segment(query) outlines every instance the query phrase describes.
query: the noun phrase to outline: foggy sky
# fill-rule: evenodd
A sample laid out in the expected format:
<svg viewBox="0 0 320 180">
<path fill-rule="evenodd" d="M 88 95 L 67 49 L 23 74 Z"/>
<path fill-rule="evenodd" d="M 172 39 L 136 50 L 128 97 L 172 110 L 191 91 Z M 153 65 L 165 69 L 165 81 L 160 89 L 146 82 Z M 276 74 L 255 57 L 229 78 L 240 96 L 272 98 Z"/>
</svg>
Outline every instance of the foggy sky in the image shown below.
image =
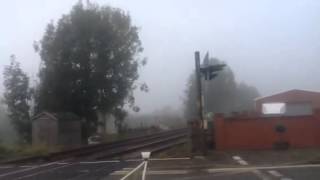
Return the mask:
<svg viewBox="0 0 320 180">
<path fill-rule="evenodd" d="M 256 86 L 263 95 L 294 88 L 316 90 L 320 90 L 320 82 L 318 75 L 320 64 L 320 22 L 320 1 L 302 0 L 284 0 L 280 1 L 274 0 L 227 0 L 223 1 L 215 0 L 163 0 L 159 1 L 141 0 L 98 0 L 98 4 L 105 4 L 121 8 L 129 12 L 135 25 L 140 26 L 140 35 L 144 49 L 143 55 L 148 58 L 148 64 L 141 71 L 139 82 L 148 82 L 150 93 L 136 93 L 137 103 L 145 113 L 169 105 L 176 108 L 181 106 L 186 82 L 189 75 L 194 69 L 194 50 L 200 50 L 202 57 L 208 50 L 211 55 L 225 61 L 234 71 L 237 80 Z M 44 32 L 47 23 L 51 20 L 57 21 L 63 13 L 68 13 L 77 0 L 31 0 L 27 1 L 17 0 L 1 1 L 0 12 L 0 58 L 1 74 L 4 65 L 9 63 L 9 56 L 14 53 L 30 77 L 35 78 L 38 70 L 39 57 L 34 51 L 32 45 L 34 40 L 40 40 Z M 3 92 L 2 79 L 1 75 L 0 92 Z"/>
</svg>

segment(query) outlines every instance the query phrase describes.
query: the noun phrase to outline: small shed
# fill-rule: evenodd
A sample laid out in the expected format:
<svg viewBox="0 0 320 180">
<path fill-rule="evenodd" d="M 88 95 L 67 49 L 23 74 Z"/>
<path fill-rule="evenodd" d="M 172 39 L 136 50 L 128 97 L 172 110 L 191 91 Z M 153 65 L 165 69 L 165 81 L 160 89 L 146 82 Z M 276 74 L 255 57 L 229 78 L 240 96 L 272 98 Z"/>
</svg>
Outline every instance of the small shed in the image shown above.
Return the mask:
<svg viewBox="0 0 320 180">
<path fill-rule="evenodd" d="M 54 146 L 72 147 L 81 145 L 81 122 L 79 117 L 73 113 L 66 112 L 62 113 L 56 113 L 42 112 L 32 118 L 32 143 L 35 145 L 43 144 L 51 147 Z"/>
</svg>

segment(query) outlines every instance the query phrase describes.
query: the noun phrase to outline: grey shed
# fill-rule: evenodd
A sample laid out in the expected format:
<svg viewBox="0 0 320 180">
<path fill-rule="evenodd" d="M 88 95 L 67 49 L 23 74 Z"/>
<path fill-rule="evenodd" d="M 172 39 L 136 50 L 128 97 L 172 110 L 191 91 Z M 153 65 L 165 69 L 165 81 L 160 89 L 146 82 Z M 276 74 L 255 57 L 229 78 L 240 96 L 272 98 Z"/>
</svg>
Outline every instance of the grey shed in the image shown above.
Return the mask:
<svg viewBox="0 0 320 180">
<path fill-rule="evenodd" d="M 56 113 L 42 112 L 32 118 L 32 141 L 33 145 L 46 145 L 50 147 L 58 146 L 69 147 L 75 147 L 81 145 L 81 122 L 79 117 L 73 113 L 66 112 L 60 113 Z"/>
</svg>

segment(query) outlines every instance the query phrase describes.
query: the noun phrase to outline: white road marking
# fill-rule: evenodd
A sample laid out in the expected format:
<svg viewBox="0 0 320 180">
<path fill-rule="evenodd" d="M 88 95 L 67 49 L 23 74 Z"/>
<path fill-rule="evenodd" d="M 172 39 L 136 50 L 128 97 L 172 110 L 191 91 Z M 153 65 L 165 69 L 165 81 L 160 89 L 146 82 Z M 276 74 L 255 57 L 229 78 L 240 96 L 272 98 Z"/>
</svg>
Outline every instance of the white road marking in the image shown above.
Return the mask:
<svg viewBox="0 0 320 180">
<path fill-rule="evenodd" d="M 135 168 L 129 168 L 126 167 L 122 169 L 125 170 L 130 171 L 134 169 Z"/>
<path fill-rule="evenodd" d="M 128 173 L 129 173 L 129 171 L 119 170 L 117 171 L 115 171 L 110 174 L 111 175 L 124 175 Z"/>
<path fill-rule="evenodd" d="M 248 163 L 239 156 L 233 156 L 233 159 L 237 161 L 240 165 L 248 165 Z"/>
<path fill-rule="evenodd" d="M 133 162 L 142 161 L 142 159 L 129 159 L 124 161 L 128 162 Z"/>
<path fill-rule="evenodd" d="M 122 161 L 118 160 L 109 160 L 107 161 L 93 161 L 79 162 L 79 164 L 93 164 L 108 163 L 117 163 Z"/>
<path fill-rule="evenodd" d="M 203 156 L 194 156 L 193 159 L 201 159 L 201 160 L 206 158 Z"/>
<path fill-rule="evenodd" d="M 36 167 L 38 165 L 21 165 L 23 166 L 18 166 L 22 168 L 27 168 Z"/>
<path fill-rule="evenodd" d="M 64 165 L 69 164 L 71 163 L 63 162 L 58 162 L 55 164 L 60 165 Z"/>
<path fill-rule="evenodd" d="M 147 169 L 148 161 L 146 161 L 144 165 L 144 167 L 142 175 L 142 180 L 146 180 L 145 179 L 147 173 Z"/>
<path fill-rule="evenodd" d="M 276 177 L 283 177 L 283 175 L 277 171 L 273 170 L 269 170 L 268 173 Z"/>
<path fill-rule="evenodd" d="M 255 174 L 257 176 L 263 180 L 270 180 L 270 178 L 266 175 L 260 171 L 259 172 L 259 168 L 254 168 L 256 169 L 252 169 L 251 172 Z M 275 177 L 279 178 L 282 177 L 281 179 L 282 180 L 293 180 L 285 177 L 284 178 L 282 174 L 274 170 L 269 170 L 268 173 Z M 248 163 L 239 156 L 233 156 L 234 161 L 235 160 L 240 164 L 245 166 L 249 165 Z M 262 168 L 265 169 L 269 169 L 269 167 L 265 167 L 267 168 Z M 275 169 L 275 167 L 271 168 L 274 169 Z M 211 170 L 207 171 L 210 172 L 210 171 Z M 281 166 L 284 167 L 286 166 Z M 278 167 L 279 169 L 279 166 Z"/>
<path fill-rule="evenodd" d="M 237 161 L 242 159 L 240 158 L 242 157 L 237 156 L 233 156 L 233 159 Z"/>
<path fill-rule="evenodd" d="M 152 158 L 148 160 L 151 161 L 163 161 L 170 160 L 168 161 L 173 160 L 188 160 L 192 159 L 188 157 L 184 157 L 182 158 Z"/>
<path fill-rule="evenodd" d="M 320 164 L 308 164 L 304 165 L 289 165 L 271 166 L 259 166 L 245 167 L 227 168 L 215 168 L 207 169 L 207 172 L 213 173 L 218 172 L 232 171 L 239 170 L 248 170 L 246 171 L 253 170 L 264 170 L 281 169 L 298 168 L 315 167 L 320 167 Z"/>
<path fill-rule="evenodd" d="M 31 170 L 38 168 L 43 167 L 49 166 L 54 164 L 57 162 L 53 162 L 51 163 L 43 164 L 41 165 L 28 168 L 15 171 L 6 173 L 5 174 L 1 174 L 0 177 L 3 177 L 16 174 L 19 173 Z"/>
<path fill-rule="evenodd" d="M 30 174 L 16 178 L 17 179 L 23 179 L 35 176 L 41 174 L 55 170 L 63 168 L 69 166 L 74 165 L 72 164 L 68 164 L 60 166 L 54 168 L 46 169 L 42 171 L 37 172 L 32 174 Z"/>
<path fill-rule="evenodd" d="M 270 178 L 260 171 L 256 169 L 249 171 L 251 172 L 261 179 L 264 180 L 270 180 Z M 240 165 L 246 166 L 249 165 L 248 162 L 247 162 L 244 160 L 239 156 L 233 156 L 233 159 L 237 161 Z"/>
<path fill-rule="evenodd" d="M 95 161 L 83 162 L 79 162 L 84 164 L 87 163 L 106 163 L 111 162 L 109 163 L 116 162 L 122 162 L 120 161 L 132 162 L 143 161 L 143 159 L 128 159 L 124 160 L 115 160 L 99 161 Z M 192 158 L 186 157 L 183 157 L 179 158 L 150 158 L 149 161 L 163 161 L 178 160 L 189 160 Z"/>
<path fill-rule="evenodd" d="M 160 171 L 162 170 L 156 171 L 149 171 L 148 169 L 147 174 L 148 175 L 162 175 L 164 174 L 173 175 L 188 174 L 189 172 L 190 171 L 184 170 L 166 170 Z M 111 175 L 124 175 L 129 173 L 131 171 L 127 171 L 119 170 L 120 171 L 116 171 L 110 174 Z"/>
<path fill-rule="evenodd" d="M 87 169 L 83 169 L 85 170 L 80 170 L 76 172 L 83 173 L 87 173 L 91 172 Z"/>
<path fill-rule="evenodd" d="M 255 170 L 251 171 L 251 172 L 263 180 L 272 180 L 270 178 L 260 171 L 258 170 Z"/>
<path fill-rule="evenodd" d="M 14 166 L 0 166 L 0 170 L 1 169 L 14 168 Z"/>
<path fill-rule="evenodd" d="M 134 173 L 136 171 L 141 167 L 143 166 L 145 162 L 140 163 L 136 168 L 135 168 L 123 177 L 122 176 L 121 180 L 124 180 L 128 178 L 129 176 L 130 178 L 130 175 Z"/>
<path fill-rule="evenodd" d="M 248 163 L 244 160 L 240 159 L 242 160 L 238 160 L 238 163 L 242 165 L 248 165 Z"/>
<path fill-rule="evenodd" d="M 159 175 L 164 174 L 175 175 L 184 174 L 188 174 L 189 171 L 185 170 L 167 170 L 165 171 L 148 171 L 147 174 L 150 175 Z"/>
</svg>

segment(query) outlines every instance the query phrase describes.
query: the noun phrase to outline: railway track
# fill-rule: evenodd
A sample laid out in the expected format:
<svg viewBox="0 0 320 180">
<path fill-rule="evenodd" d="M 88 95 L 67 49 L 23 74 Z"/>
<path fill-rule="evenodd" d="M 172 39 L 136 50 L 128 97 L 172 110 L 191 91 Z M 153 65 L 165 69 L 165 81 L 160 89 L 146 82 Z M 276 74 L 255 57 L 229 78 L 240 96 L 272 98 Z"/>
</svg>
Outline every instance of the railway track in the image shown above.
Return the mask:
<svg viewBox="0 0 320 180">
<path fill-rule="evenodd" d="M 142 136 L 136 137 L 114 142 L 94 145 L 90 145 L 79 148 L 58 152 L 51 153 L 47 155 L 43 155 L 35 156 L 12 160 L 5 162 L 0 163 L 3 164 L 24 164 L 41 163 L 45 162 L 47 163 L 57 161 L 66 161 L 73 162 L 71 161 L 90 160 L 98 160 L 112 158 L 135 152 L 142 150 L 148 150 L 154 152 L 158 152 L 173 146 L 179 144 L 185 143 L 187 141 L 188 131 L 187 129 L 178 129 L 174 130 L 151 134 L 147 136 Z"/>
</svg>

